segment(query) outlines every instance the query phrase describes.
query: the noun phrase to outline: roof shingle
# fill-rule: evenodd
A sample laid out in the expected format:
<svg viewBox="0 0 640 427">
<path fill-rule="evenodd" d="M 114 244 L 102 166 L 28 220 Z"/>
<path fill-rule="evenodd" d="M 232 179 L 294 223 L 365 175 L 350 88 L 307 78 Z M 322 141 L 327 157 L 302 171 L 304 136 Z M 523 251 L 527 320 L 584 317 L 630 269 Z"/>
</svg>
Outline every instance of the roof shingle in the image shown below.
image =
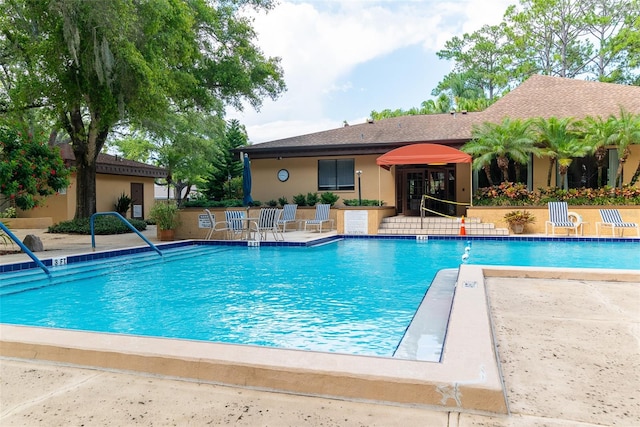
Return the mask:
<svg viewBox="0 0 640 427">
<path fill-rule="evenodd" d="M 395 147 L 409 144 L 425 142 L 459 145 L 470 139 L 473 125 L 488 121 L 498 123 L 505 117 L 517 118 L 550 117 L 573 117 L 579 119 L 589 116 L 599 116 L 606 117 L 619 114 L 621 107 L 634 114 L 640 114 L 640 87 L 588 81 L 538 75 L 534 75 L 488 108 L 482 112 L 447 114 L 402 116 L 303 135 L 243 147 L 243 151 L 256 155 L 305 151 L 310 154 L 319 150 L 329 150 L 333 148 L 368 148 L 375 152 L 384 152 Z"/>
</svg>

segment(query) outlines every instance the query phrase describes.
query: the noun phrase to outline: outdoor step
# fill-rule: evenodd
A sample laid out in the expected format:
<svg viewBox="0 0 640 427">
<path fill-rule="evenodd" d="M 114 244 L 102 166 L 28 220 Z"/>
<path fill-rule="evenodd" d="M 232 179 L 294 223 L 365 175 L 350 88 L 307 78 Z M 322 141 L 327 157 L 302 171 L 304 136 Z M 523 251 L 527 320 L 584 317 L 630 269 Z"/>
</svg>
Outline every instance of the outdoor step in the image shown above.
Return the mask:
<svg viewBox="0 0 640 427">
<path fill-rule="evenodd" d="M 459 235 L 461 223 L 460 219 L 456 218 L 430 217 L 425 218 L 415 217 L 396 216 L 384 218 L 379 226 L 378 235 Z M 479 218 L 465 218 L 465 230 L 467 235 L 501 236 L 510 234 L 507 228 L 496 228 L 493 223 L 482 223 Z"/>
</svg>

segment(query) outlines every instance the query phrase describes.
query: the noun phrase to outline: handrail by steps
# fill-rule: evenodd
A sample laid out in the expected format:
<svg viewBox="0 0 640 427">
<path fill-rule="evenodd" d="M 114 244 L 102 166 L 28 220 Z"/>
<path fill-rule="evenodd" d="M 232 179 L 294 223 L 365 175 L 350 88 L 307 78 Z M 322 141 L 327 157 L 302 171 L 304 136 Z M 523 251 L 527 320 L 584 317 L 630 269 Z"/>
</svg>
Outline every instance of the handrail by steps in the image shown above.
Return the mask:
<svg viewBox="0 0 640 427">
<path fill-rule="evenodd" d="M 151 242 L 126 220 L 122 215 L 117 212 L 113 211 L 109 211 L 107 212 L 98 212 L 93 214 L 90 218 L 90 225 L 91 235 L 92 249 L 96 250 L 95 249 L 95 244 L 94 221 L 96 216 L 114 216 L 120 219 L 125 225 L 139 236 L 154 250 L 162 257 L 163 255 L 161 251 Z"/>
<path fill-rule="evenodd" d="M 47 276 L 51 277 L 51 274 L 49 270 L 35 254 L 25 246 L 23 242 L 16 236 L 0 221 L 0 227 L 14 242 L 18 244 L 18 245 L 36 264 L 38 266 L 47 274 Z"/>
</svg>

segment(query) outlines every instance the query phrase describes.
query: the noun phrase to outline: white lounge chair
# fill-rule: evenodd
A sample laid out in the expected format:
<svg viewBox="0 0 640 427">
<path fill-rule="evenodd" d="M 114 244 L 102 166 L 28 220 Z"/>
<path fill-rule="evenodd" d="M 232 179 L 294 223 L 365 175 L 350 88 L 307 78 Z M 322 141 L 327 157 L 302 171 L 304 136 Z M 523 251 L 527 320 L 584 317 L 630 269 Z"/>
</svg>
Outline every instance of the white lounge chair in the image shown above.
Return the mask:
<svg viewBox="0 0 640 427">
<path fill-rule="evenodd" d="M 287 232 L 286 231 L 287 224 L 292 223 L 299 223 L 299 220 L 296 219 L 297 209 L 298 204 L 284 204 L 283 210 L 281 218 L 278 222 L 278 226 L 281 226 L 283 232 Z"/>
<path fill-rule="evenodd" d="M 253 223 L 249 225 L 251 233 L 255 232 L 259 236 L 260 240 L 266 240 L 267 235 L 270 231 L 273 234 L 275 241 L 284 240 L 284 238 L 280 232 L 278 225 L 278 222 L 282 214 L 282 209 L 270 208 L 262 208 L 260 212 L 258 220 L 254 223 L 257 228 L 256 230 L 251 229 Z"/>
<path fill-rule="evenodd" d="M 322 233 L 322 224 L 326 222 L 330 223 L 330 229 L 333 229 L 333 219 L 330 219 L 329 216 L 330 204 L 317 204 L 316 207 L 315 218 L 311 220 L 306 220 L 305 223 L 304 230 L 306 231 L 309 225 L 318 227 L 318 231 Z"/>
<path fill-rule="evenodd" d="M 208 232 L 204 240 L 210 240 L 217 231 L 228 231 L 227 222 L 215 222 L 215 215 L 207 209 L 203 209 L 208 216 L 210 223 L 210 227 Z"/>
<path fill-rule="evenodd" d="M 624 222 L 618 209 L 601 209 L 599 210 L 602 222 L 596 222 L 596 231 L 598 236 L 600 236 L 600 231 L 601 227 L 611 227 L 612 231 L 612 236 L 616 236 L 616 229 L 620 229 L 620 236 L 622 237 L 625 228 L 635 228 L 637 233 L 638 237 L 640 237 L 640 227 L 638 223 L 628 222 Z"/>
<path fill-rule="evenodd" d="M 548 202 L 549 220 L 545 222 L 545 234 L 549 234 L 549 225 L 551 228 L 551 233 L 555 235 L 555 228 L 566 228 L 568 234 L 570 230 L 574 230 L 577 237 L 579 231 L 582 232 L 582 228 L 583 226 L 582 221 L 573 222 L 569 217 L 567 202 Z"/>
</svg>

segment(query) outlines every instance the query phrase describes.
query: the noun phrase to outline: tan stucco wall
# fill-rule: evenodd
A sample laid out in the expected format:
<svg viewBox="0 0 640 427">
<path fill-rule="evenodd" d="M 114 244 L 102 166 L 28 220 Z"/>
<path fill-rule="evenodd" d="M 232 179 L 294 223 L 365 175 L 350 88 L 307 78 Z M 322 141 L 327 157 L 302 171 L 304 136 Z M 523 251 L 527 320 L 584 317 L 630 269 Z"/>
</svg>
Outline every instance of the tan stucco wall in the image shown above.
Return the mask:
<svg viewBox="0 0 640 427">
<path fill-rule="evenodd" d="M 150 209 L 154 202 L 154 179 L 152 178 L 98 174 L 96 177 L 96 191 L 97 195 L 96 208 L 98 212 L 113 211 L 115 203 L 118 198 L 123 192 L 131 197 L 131 183 L 142 183 L 144 186 L 144 218 L 148 218 Z M 18 210 L 18 217 L 23 218 L 30 218 L 51 217 L 54 224 L 71 219 L 75 216 L 76 200 L 76 179 L 75 174 L 70 177 L 70 184 L 66 191 L 66 194 L 58 194 L 48 197 L 43 205 L 32 210 L 28 211 Z M 132 213 L 130 209 L 127 213 L 127 217 L 130 218 Z"/>
<path fill-rule="evenodd" d="M 344 159 L 351 158 L 355 159 L 354 170 L 362 170 L 361 180 L 362 186 L 362 199 L 381 200 L 388 206 L 395 206 L 394 174 L 377 166 L 375 162 L 377 155 L 368 155 L 364 156 L 344 156 L 312 157 L 273 159 L 257 159 L 251 160 L 252 181 L 252 198 L 263 203 L 285 196 L 291 203 L 294 195 L 318 192 L 319 194 L 325 191 L 318 191 L 318 180 L 317 163 L 319 159 Z M 343 206 L 342 199 L 358 199 L 358 179 L 354 177 L 355 187 L 353 191 L 330 191 L 341 197 L 335 206 Z M 277 178 L 277 172 L 281 169 L 288 169 L 290 178 L 284 182 L 280 182 Z"/>
<path fill-rule="evenodd" d="M 334 208 L 330 209 L 330 218 L 334 220 L 334 228 L 340 234 L 344 233 L 344 215 L 346 211 L 353 210 L 367 210 L 368 222 L 368 235 L 377 235 L 378 227 L 383 218 L 395 215 L 395 207 L 348 208 Z M 176 239 L 203 239 L 207 234 L 209 229 L 203 228 L 199 228 L 198 216 L 205 213 L 203 208 L 186 208 L 180 210 L 181 225 L 177 228 L 175 233 Z M 313 219 L 315 215 L 315 207 L 298 207 L 296 217 L 299 220 Z M 224 208 L 210 208 L 209 210 L 214 214 L 216 222 L 223 222 L 225 217 Z M 248 215 L 250 217 L 258 217 L 260 208 L 250 208 Z M 224 238 L 223 233 L 219 233 L 212 238 Z M 293 230 L 292 225 L 287 228 Z"/>
<path fill-rule="evenodd" d="M 127 195 L 131 197 L 131 183 L 139 183 L 143 184 L 144 191 L 143 212 L 143 218 L 149 218 L 149 212 L 155 201 L 154 190 L 154 179 L 140 177 L 109 175 L 98 175 L 96 182 L 96 188 L 98 196 L 96 206 L 98 212 L 113 211 L 116 202 L 123 192 Z M 132 213 L 131 208 L 127 213 L 126 217 L 131 219 Z"/>
</svg>

